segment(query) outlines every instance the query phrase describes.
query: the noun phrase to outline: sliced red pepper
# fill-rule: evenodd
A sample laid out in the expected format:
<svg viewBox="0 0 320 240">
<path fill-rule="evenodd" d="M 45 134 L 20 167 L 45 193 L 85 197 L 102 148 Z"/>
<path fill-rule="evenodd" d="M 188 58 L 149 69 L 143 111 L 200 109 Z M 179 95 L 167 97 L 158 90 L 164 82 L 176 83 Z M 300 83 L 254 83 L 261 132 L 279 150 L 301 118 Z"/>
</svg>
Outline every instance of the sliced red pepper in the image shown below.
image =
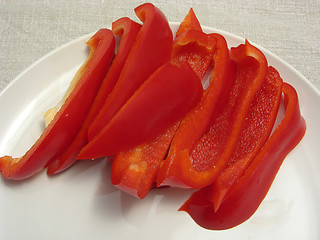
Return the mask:
<svg viewBox="0 0 320 240">
<path fill-rule="evenodd" d="M 202 29 L 200 24 L 192 8 L 191 7 L 188 13 L 184 19 L 181 23 L 176 33 L 176 37 L 177 37 L 183 33 L 189 30 L 196 30 L 202 32 Z"/>
<path fill-rule="evenodd" d="M 84 72 L 79 81 L 59 111 L 37 141 L 23 157 L 19 158 L 14 158 L 7 156 L 0 158 L 0 170 L 3 177 L 16 180 L 30 177 L 40 171 L 58 157 L 69 145 L 79 130 L 84 120 L 97 93 L 103 79 L 109 67 L 109 65 L 114 55 L 115 42 L 113 34 L 110 30 L 104 29 L 100 29 L 87 43 L 91 49 L 88 61 L 83 70 Z"/>
<path fill-rule="evenodd" d="M 176 64 L 180 64 L 184 62 L 188 62 L 189 64 L 196 73 L 200 79 L 204 79 L 203 78 L 212 60 L 213 53 L 216 48 L 216 39 L 214 35 L 209 35 L 199 31 L 195 30 L 188 30 L 180 35 L 174 40 L 173 44 L 172 53 L 172 57 L 171 62 Z"/>
<path fill-rule="evenodd" d="M 209 87 L 204 91 L 203 96 L 199 104 L 190 112 L 184 117 L 179 126 L 172 141 L 167 159 L 166 159 L 163 167 L 159 170 L 157 184 L 160 185 L 165 185 L 164 179 L 166 176 L 168 168 L 175 160 L 175 156 L 177 152 L 187 149 L 192 149 L 196 143 L 208 129 L 208 126 L 212 118 L 222 111 L 222 106 L 224 106 L 232 84 L 234 79 L 234 65 L 231 60 L 228 47 L 225 38 L 218 34 L 209 34 L 217 39 L 216 48 L 213 57 L 214 66 L 211 74 Z"/>
<path fill-rule="evenodd" d="M 171 141 L 180 122 L 180 120 L 171 127 L 152 140 L 127 151 L 115 155 L 112 162 L 111 180 L 113 184 L 122 190 L 132 195 L 140 198 L 144 198 L 152 187 L 156 179 L 157 172 L 159 167 L 166 155 Z M 216 40 L 214 36 L 208 36 L 208 35 L 198 31 L 189 30 L 175 39 L 173 46 L 172 61 L 178 64 L 185 62 L 189 63 L 200 79 L 202 79 L 211 62 L 213 50 L 215 49 L 216 44 Z"/>
<path fill-rule="evenodd" d="M 176 129 L 180 123 L 178 122 L 159 135 L 153 140 L 126 151 L 120 153 L 115 155 L 112 162 L 111 179 L 112 184 L 121 190 L 134 196 L 140 198 L 144 198 L 148 193 L 152 187 L 155 180 L 158 169 L 161 163 L 165 157 L 170 143 Z"/>
<path fill-rule="evenodd" d="M 167 63 L 155 71 L 148 79 L 134 94 L 98 135 L 83 148 L 78 156 L 81 159 L 92 159 L 115 154 L 122 151 L 126 151 L 141 144 L 151 140 L 170 126 L 180 119 L 198 103 L 202 95 L 202 86 L 197 76 L 187 63 L 178 66 L 170 63 Z"/>
<path fill-rule="evenodd" d="M 80 130 L 75 138 L 69 147 L 65 150 L 63 154 L 48 166 L 47 174 L 53 174 L 61 172 L 68 168 L 77 161 L 76 158 L 82 148 L 88 143 L 88 139 L 87 135 L 89 127 L 93 120 L 96 116 L 115 85 L 122 70 L 128 55 L 132 47 L 138 33 L 140 31 L 141 25 L 126 17 L 119 19 L 112 24 L 112 29 L 113 33 L 117 35 L 121 38 L 118 50 L 116 55 L 104 80 L 102 84 L 91 108 Z"/>
<path fill-rule="evenodd" d="M 268 67 L 268 72 L 266 78 L 260 90 L 256 94 L 254 101 L 252 103 L 234 150 L 232 155 L 228 163 L 228 167 L 221 173 L 213 184 L 212 189 L 212 197 L 215 210 L 217 211 L 225 196 L 233 184 L 242 176 L 244 172 L 256 156 L 269 137 L 274 125 L 279 108 L 282 90 L 282 80 L 277 70 L 272 67 Z"/>
<path fill-rule="evenodd" d="M 147 78 L 157 69 L 162 65 L 170 60 L 173 38 L 171 29 L 167 20 L 163 13 L 151 3 L 147 3 L 135 8 L 136 15 L 144 22 L 142 28 L 138 34 L 117 82 L 113 90 L 89 128 L 88 135 L 89 141 L 99 134 L 112 118 Z"/>
<path fill-rule="evenodd" d="M 261 51 L 246 41 L 246 43 L 237 47 L 231 49 L 231 58 L 237 63 L 238 68 L 234 83 L 227 103 L 221 114 L 215 120 L 207 133 L 203 135 L 192 150 L 186 149 L 180 151 L 176 153 L 174 161 L 164 161 L 162 168 L 163 175 L 158 177 L 160 185 L 165 185 L 188 188 L 201 188 L 209 185 L 214 181 L 221 171 L 225 168 L 232 153 L 251 103 L 255 95 L 265 78 L 267 69 L 267 62 L 265 57 Z"/>
<path fill-rule="evenodd" d="M 216 212 L 214 208 L 211 197 L 211 187 L 204 188 L 194 193 L 191 197 L 180 209 L 189 213 L 196 223 L 205 228 L 215 230 L 229 229 L 242 223 L 251 217 L 257 209 L 265 197 L 283 161 L 287 155 L 301 140 L 305 134 L 306 126 L 305 122 L 300 112 L 297 93 L 291 85 L 284 83 L 283 87 L 285 110 L 285 114 L 281 122 L 277 127 L 262 149 L 237 183 L 235 183 L 227 194 L 224 200 Z"/>
</svg>

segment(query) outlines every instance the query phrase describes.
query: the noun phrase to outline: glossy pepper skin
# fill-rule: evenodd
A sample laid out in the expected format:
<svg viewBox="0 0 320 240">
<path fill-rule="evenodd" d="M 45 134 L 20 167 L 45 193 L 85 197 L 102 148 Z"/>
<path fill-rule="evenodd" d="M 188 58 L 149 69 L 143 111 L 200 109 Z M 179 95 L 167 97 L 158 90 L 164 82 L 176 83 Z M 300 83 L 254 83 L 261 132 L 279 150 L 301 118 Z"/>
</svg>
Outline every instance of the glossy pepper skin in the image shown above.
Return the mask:
<svg viewBox="0 0 320 240">
<path fill-rule="evenodd" d="M 232 228 L 242 223 L 251 217 L 257 209 L 269 190 L 283 161 L 290 151 L 296 147 L 303 137 L 306 129 L 306 125 L 304 120 L 300 113 L 297 93 L 293 87 L 287 83 L 284 83 L 283 86 L 285 113 L 281 122 L 276 128 L 261 150 L 242 176 L 237 183 L 233 184 L 217 211 L 215 211 L 211 200 L 211 187 L 204 188 L 193 194 L 191 197 L 180 209 L 189 213 L 196 223 L 205 228 L 215 230 L 220 230 Z"/>
<path fill-rule="evenodd" d="M 180 24 L 178 29 L 176 32 L 176 38 L 182 34 L 183 33 L 189 30 L 195 30 L 201 32 L 202 32 L 202 29 L 200 24 L 192 8 L 191 7 L 188 13 L 184 19 Z"/>
<path fill-rule="evenodd" d="M 166 131 L 160 134 L 154 139 L 129 150 L 121 152 L 115 155 L 112 160 L 111 181 L 114 186 L 121 190 L 138 198 L 143 198 L 147 196 L 155 181 L 159 167 L 166 155 L 172 138 L 179 124 L 179 120 L 178 122 L 169 127 Z"/>
<path fill-rule="evenodd" d="M 192 149 L 201 137 L 208 129 L 211 120 L 221 112 L 222 108 L 226 103 L 227 97 L 234 79 L 235 70 L 234 65 L 231 60 L 229 50 L 225 38 L 218 34 L 210 34 L 210 36 L 215 38 L 217 42 L 213 57 L 214 66 L 211 72 L 209 87 L 204 91 L 203 96 L 198 105 L 183 118 L 175 134 L 170 147 L 168 156 L 163 165 L 159 170 L 157 184 L 158 186 L 170 184 L 170 182 L 166 182 L 167 171 L 175 159 L 177 152 L 183 151 L 186 149 Z"/>
<path fill-rule="evenodd" d="M 198 76 L 200 80 L 202 80 L 210 65 L 212 61 L 213 53 L 216 48 L 216 39 L 214 35 L 209 35 L 204 33 L 197 30 L 189 30 L 185 32 L 176 37 L 173 43 L 171 63 L 180 64 L 186 62 L 188 63 Z"/>
<path fill-rule="evenodd" d="M 180 119 L 198 103 L 202 95 L 202 86 L 197 76 L 187 63 L 178 66 L 171 63 L 167 63 L 162 66 L 153 73 L 118 112 L 98 135 L 83 148 L 78 156 L 81 159 L 92 159 L 112 155 L 122 151 L 126 151 L 143 143 L 151 140 Z"/>
<path fill-rule="evenodd" d="M 5 178 L 18 180 L 27 178 L 35 174 L 40 171 L 62 154 L 71 142 L 79 130 L 87 114 L 108 69 L 111 61 L 114 55 L 115 40 L 112 31 L 105 29 L 100 29 L 87 43 L 91 50 L 89 57 L 88 62 L 85 66 L 84 72 L 79 81 L 57 114 L 36 142 L 27 152 L 22 158 L 14 158 L 7 156 L 0 158 L 0 170 L 3 177 Z"/>
<path fill-rule="evenodd" d="M 267 62 L 265 57 L 261 51 L 246 41 L 246 43 L 231 49 L 231 58 L 237 65 L 237 70 L 232 88 L 226 104 L 222 112 L 213 120 L 209 129 L 199 140 L 191 150 L 187 148 L 176 153 L 174 161 L 167 162 L 165 161 L 161 169 L 163 175 L 158 178 L 159 184 L 185 188 L 202 188 L 211 184 L 226 166 L 234 148 L 251 103 L 255 95 L 265 78 L 267 70 Z"/>
<path fill-rule="evenodd" d="M 119 19 L 112 24 L 112 29 L 113 33 L 121 38 L 120 41 L 116 56 L 113 60 L 109 70 L 102 84 L 86 118 L 79 131 L 76 137 L 62 155 L 49 165 L 47 172 L 49 175 L 58 173 L 63 171 L 68 168 L 77 161 L 76 157 L 79 153 L 82 148 L 88 143 L 88 131 L 89 127 L 93 120 L 99 112 L 105 101 L 113 89 L 113 88 L 117 81 L 122 70 L 128 55 L 132 47 L 137 35 L 141 28 L 141 25 L 133 21 L 126 17 Z"/>
<path fill-rule="evenodd" d="M 127 151 L 121 152 L 115 155 L 112 161 L 111 180 L 113 185 L 125 192 L 139 198 L 144 198 L 148 193 L 156 180 L 159 167 L 165 158 L 172 139 L 181 121 L 179 120 L 154 139 L 146 143 L 140 145 Z M 216 38 L 195 30 L 194 31 L 191 25 L 188 30 L 176 37 L 173 43 L 172 58 L 172 62 L 179 64 L 186 62 L 189 63 L 193 70 L 197 73 L 199 80 L 203 78 L 211 62 L 213 52 L 216 47 Z M 187 25 L 182 22 L 179 29 L 183 26 L 187 27 Z"/>
<path fill-rule="evenodd" d="M 218 177 L 212 185 L 212 200 L 216 211 L 217 211 L 225 196 L 234 183 L 236 183 L 267 141 L 274 126 L 278 112 L 281 99 L 282 87 L 283 80 L 281 78 L 277 70 L 272 67 L 268 67 L 267 77 L 252 102 L 240 134 L 231 157 L 228 162 L 228 166 Z"/>
<path fill-rule="evenodd" d="M 172 33 L 168 22 L 165 16 L 160 10 L 150 3 L 147 3 L 135 8 L 135 13 L 143 23 L 143 25 L 137 36 L 116 84 L 113 90 L 102 107 L 99 113 L 95 118 L 89 128 L 88 135 L 89 141 L 99 134 L 112 118 L 132 95 L 151 74 L 162 65 L 169 61 L 171 56 L 172 43 L 173 39 Z"/>
</svg>

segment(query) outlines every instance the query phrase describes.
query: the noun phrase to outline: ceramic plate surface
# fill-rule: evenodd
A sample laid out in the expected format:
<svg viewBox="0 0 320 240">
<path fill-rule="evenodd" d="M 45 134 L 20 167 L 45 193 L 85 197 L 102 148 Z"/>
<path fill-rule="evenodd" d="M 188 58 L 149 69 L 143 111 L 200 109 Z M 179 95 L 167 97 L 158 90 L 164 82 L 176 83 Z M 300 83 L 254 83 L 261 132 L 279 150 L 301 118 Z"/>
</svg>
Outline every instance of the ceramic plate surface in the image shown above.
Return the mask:
<svg viewBox="0 0 320 240">
<path fill-rule="evenodd" d="M 267 196 L 255 214 L 246 222 L 232 229 L 223 231 L 209 231 L 198 226 L 187 213 L 176 211 L 190 195 L 190 191 L 170 188 L 153 190 L 145 199 L 140 200 L 121 192 L 110 183 L 110 165 L 103 160 L 79 162 L 67 171 L 51 178 L 44 172 L 27 180 L 16 182 L 0 178 L 0 227 L 1 239 L 11 240 L 30 239 L 114 239 L 175 239 L 179 240 L 210 239 L 282 239 L 318 239 L 320 235 L 320 179 L 319 143 L 320 129 L 320 94 L 302 75 L 282 60 L 262 47 L 258 46 L 265 54 L 269 63 L 279 71 L 283 79 L 295 87 L 300 98 L 301 110 L 307 124 L 306 134 L 302 141 L 286 158 Z M 93 34 L 89 34 L 64 45 L 40 59 L 16 78 L 0 95 L 0 155 L 22 156 L 33 144 L 43 131 L 44 127 L 42 113 L 56 104 L 64 94 L 74 74 L 87 57 L 88 50 L 84 42 Z M 205 32 L 216 32 L 224 35 L 230 47 L 244 43 L 244 39 L 220 30 L 204 27 Z M 171 23 L 173 31 L 177 30 L 178 23 Z"/>
</svg>

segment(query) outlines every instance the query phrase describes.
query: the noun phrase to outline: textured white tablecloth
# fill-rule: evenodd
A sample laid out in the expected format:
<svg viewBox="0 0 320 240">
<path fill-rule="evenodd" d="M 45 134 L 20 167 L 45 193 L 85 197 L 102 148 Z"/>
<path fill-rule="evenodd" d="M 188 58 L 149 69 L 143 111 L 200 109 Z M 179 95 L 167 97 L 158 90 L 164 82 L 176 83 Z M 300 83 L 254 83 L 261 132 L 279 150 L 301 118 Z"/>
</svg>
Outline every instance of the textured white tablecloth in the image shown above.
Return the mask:
<svg viewBox="0 0 320 240">
<path fill-rule="evenodd" d="M 290 64 L 299 71 L 320 90 L 319 68 L 320 56 L 320 0 L 311 0 L 303 1 L 299 0 L 293 1 L 276 0 L 272 1 L 255 1 L 247 0 L 243 1 L 227 0 L 161 0 L 152 2 L 161 9 L 170 21 L 181 21 L 192 6 L 202 25 L 218 28 L 244 37 L 268 49 Z M 72 1 L 66 0 L 49 1 L 25 0 L 0 0 L 0 91 L 23 70 L 42 56 L 64 43 L 88 33 L 93 32 L 102 27 L 110 27 L 112 22 L 120 17 L 127 16 L 137 20 L 133 10 L 137 6 L 143 1 L 105 0 L 98 1 L 76 0 Z"/>
</svg>

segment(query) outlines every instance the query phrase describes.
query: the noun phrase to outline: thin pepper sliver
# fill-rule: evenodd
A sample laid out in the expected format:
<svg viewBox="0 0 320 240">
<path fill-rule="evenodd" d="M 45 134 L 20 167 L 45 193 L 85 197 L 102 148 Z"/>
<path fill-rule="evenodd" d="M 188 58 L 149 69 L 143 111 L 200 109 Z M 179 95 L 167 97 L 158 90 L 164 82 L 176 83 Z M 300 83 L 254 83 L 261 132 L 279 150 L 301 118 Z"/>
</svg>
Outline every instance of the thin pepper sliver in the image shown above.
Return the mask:
<svg viewBox="0 0 320 240">
<path fill-rule="evenodd" d="M 197 17 L 196 16 L 192 8 L 191 7 L 188 13 L 184 19 L 180 24 L 178 29 L 176 32 L 176 37 L 177 37 L 183 33 L 189 30 L 196 30 L 202 32 L 202 29 Z"/>
<path fill-rule="evenodd" d="M 211 64 L 214 51 L 216 48 L 216 40 L 215 36 L 210 34 L 206 34 L 197 30 L 189 30 L 184 32 L 174 39 L 172 50 L 172 55 L 171 62 L 176 64 L 180 64 L 184 62 L 188 62 L 188 63 L 192 68 L 198 76 L 200 80 L 202 80 L 210 65 Z"/>
<path fill-rule="evenodd" d="M 89 141 L 99 134 L 112 118 L 147 78 L 158 68 L 170 60 L 173 38 L 171 29 L 167 20 L 163 13 L 151 3 L 146 3 L 135 8 L 135 13 L 143 23 L 130 52 L 116 84 L 113 90 L 97 115 L 91 124 L 88 131 L 88 137 Z"/>
<path fill-rule="evenodd" d="M 167 170 L 167 166 L 171 165 L 176 153 L 185 149 L 192 149 L 196 143 L 207 130 L 212 118 L 222 110 L 222 106 L 224 106 L 234 78 L 234 65 L 231 60 L 228 47 L 225 38 L 218 34 L 210 34 L 211 37 L 215 37 L 217 40 L 216 47 L 213 56 L 213 61 L 214 65 L 211 73 L 209 87 L 204 91 L 203 96 L 199 104 L 183 118 L 175 134 L 170 147 L 169 152 L 163 167 L 161 167 L 158 174 L 157 185 L 165 185 L 164 178 Z"/>
<path fill-rule="evenodd" d="M 0 157 L 0 170 L 3 177 L 5 178 L 18 180 L 27 178 L 39 172 L 63 153 L 63 152 L 69 145 L 79 130 L 88 112 L 108 69 L 114 55 L 115 41 L 112 31 L 105 29 L 100 29 L 87 43 L 91 50 L 88 58 L 88 62 L 84 65 L 83 74 L 77 84 L 51 122 L 36 142 L 26 153 L 22 158 L 13 158 L 9 156 Z"/>
<path fill-rule="evenodd" d="M 155 182 L 158 170 L 161 163 L 165 157 L 172 138 L 179 124 L 179 121 L 168 128 L 165 132 L 160 134 L 153 140 L 126 151 L 121 152 L 115 155 L 112 160 L 111 179 L 112 184 L 121 190 L 134 196 L 142 199 L 142 198 L 146 197 Z"/>
<path fill-rule="evenodd" d="M 243 173 L 251 163 L 264 145 L 269 137 L 274 126 L 280 105 L 283 81 L 276 69 L 270 66 L 269 66 L 266 78 L 260 89 L 257 93 L 251 105 L 232 155 L 228 162 L 227 168 L 221 173 L 212 185 L 212 199 L 216 212 L 227 193 L 234 183 L 236 183 Z"/>
<path fill-rule="evenodd" d="M 222 112 L 214 120 L 208 131 L 202 136 L 192 149 L 187 148 L 176 153 L 173 161 L 163 162 L 158 179 L 158 185 L 166 185 L 185 188 L 202 188 L 211 184 L 226 166 L 234 148 L 251 103 L 256 93 L 259 89 L 265 78 L 267 70 L 267 61 L 263 53 L 247 41 L 243 44 L 231 49 L 231 58 L 237 65 L 237 70 L 232 88 L 226 104 Z"/>
<path fill-rule="evenodd" d="M 283 161 L 290 151 L 294 149 L 304 136 L 306 129 L 306 125 L 305 121 L 301 115 L 300 110 L 297 93 L 293 87 L 287 83 L 283 83 L 283 88 L 285 111 L 284 116 L 282 120 L 259 153 L 236 184 L 234 184 L 227 194 L 224 200 L 216 212 L 212 202 L 211 186 L 202 189 L 194 193 L 190 198 L 180 209 L 189 213 L 196 223 L 205 228 L 213 230 L 220 230 L 232 228 L 242 223 L 251 217 L 258 208 L 264 198 L 269 190 Z"/>
<path fill-rule="evenodd" d="M 64 152 L 64 153 L 48 166 L 47 172 L 49 175 L 58 173 L 64 171 L 77 161 L 76 157 L 79 153 L 82 148 L 88 143 L 88 131 L 89 127 L 93 120 L 99 112 L 105 101 L 113 89 L 114 85 L 115 85 L 122 70 L 128 55 L 132 47 L 137 35 L 141 28 L 141 25 L 137 23 L 126 17 L 119 19 L 112 24 L 112 30 L 114 34 L 120 36 L 120 41 L 116 56 L 113 60 L 109 70 L 105 78 L 102 83 L 97 95 L 89 112 L 77 135 L 70 145 Z"/>
</svg>

